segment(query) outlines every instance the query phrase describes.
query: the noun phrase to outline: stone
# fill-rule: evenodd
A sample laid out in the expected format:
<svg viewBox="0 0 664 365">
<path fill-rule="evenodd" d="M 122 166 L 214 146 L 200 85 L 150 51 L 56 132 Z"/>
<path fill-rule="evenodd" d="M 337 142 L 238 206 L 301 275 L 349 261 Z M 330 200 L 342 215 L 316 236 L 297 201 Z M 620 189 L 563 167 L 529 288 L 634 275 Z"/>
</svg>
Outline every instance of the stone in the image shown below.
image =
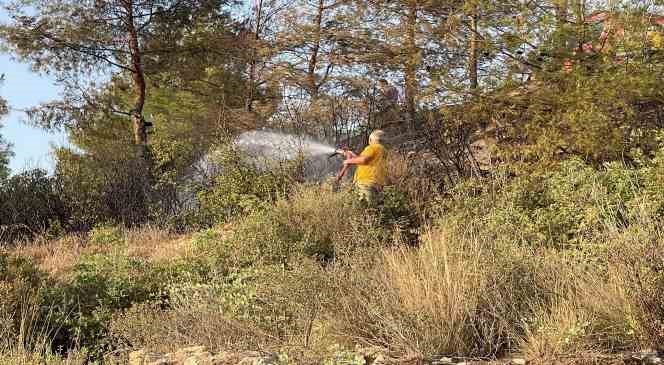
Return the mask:
<svg viewBox="0 0 664 365">
<path fill-rule="evenodd" d="M 161 354 L 153 353 L 142 350 L 138 351 L 134 351 L 129 354 L 129 365 L 163 365 L 170 364 L 169 360 Z"/>
<path fill-rule="evenodd" d="M 211 353 L 207 352 L 202 352 L 189 357 L 183 362 L 183 365 L 211 365 L 213 364 L 212 357 Z"/>
<path fill-rule="evenodd" d="M 146 365 L 171 365 L 175 364 L 175 362 L 168 360 L 170 359 L 165 358 L 161 358 L 161 359 L 155 361 L 148 364 Z"/>
<path fill-rule="evenodd" d="M 441 357 L 436 359 L 435 358 L 432 362 L 432 365 L 438 365 L 449 364 L 453 364 L 453 359 L 449 357 Z"/>
<path fill-rule="evenodd" d="M 236 353 L 223 351 L 223 352 L 217 354 L 211 357 L 211 361 L 213 365 L 227 365 L 232 364 L 234 365 L 239 363 L 242 358 L 242 356 Z"/>
<path fill-rule="evenodd" d="M 269 365 L 278 363 L 278 356 L 274 355 L 269 355 L 267 356 L 253 356 L 245 357 L 240 361 L 238 365 Z"/>
<path fill-rule="evenodd" d="M 357 349 L 358 354 L 360 354 L 364 359 L 366 365 L 380 365 L 389 363 L 385 355 L 386 349 L 380 347 L 374 346 L 376 347 L 362 348 Z"/>
<path fill-rule="evenodd" d="M 528 362 L 524 359 L 520 358 L 513 358 L 510 363 L 514 365 L 526 365 L 527 363 Z"/>
</svg>

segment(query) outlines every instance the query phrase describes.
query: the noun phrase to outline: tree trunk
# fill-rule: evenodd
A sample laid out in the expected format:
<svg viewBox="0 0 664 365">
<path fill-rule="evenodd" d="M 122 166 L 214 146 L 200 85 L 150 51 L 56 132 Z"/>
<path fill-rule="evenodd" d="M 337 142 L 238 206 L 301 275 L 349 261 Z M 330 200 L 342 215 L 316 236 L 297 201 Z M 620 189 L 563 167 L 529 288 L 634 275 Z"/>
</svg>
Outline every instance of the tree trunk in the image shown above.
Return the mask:
<svg viewBox="0 0 664 365">
<path fill-rule="evenodd" d="M 405 80 L 405 107 L 407 116 L 411 125 L 415 122 L 416 103 L 415 102 L 417 91 L 417 76 L 416 74 L 419 61 L 419 52 L 416 45 L 417 11 L 417 3 L 414 1 L 409 2 L 408 11 L 406 19 L 406 35 L 404 45 L 407 57 L 404 74 Z"/>
<path fill-rule="evenodd" d="M 563 26 L 565 23 L 567 19 L 568 11 L 568 0 L 556 0 L 554 3 L 556 15 L 557 22 L 559 27 Z"/>
<path fill-rule="evenodd" d="M 138 34 L 134 23 L 133 0 L 128 0 L 125 4 L 125 9 L 127 13 L 127 17 L 126 24 L 131 66 L 131 74 L 134 88 L 135 100 L 133 108 L 131 112 L 134 134 L 134 140 L 135 144 L 147 149 L 147 130 L 145 120 L 142 115 L 146 97 L 146 83 L 142 67 L 141 52 L 138 38 Z"/>
<path fill-rule="evenodd" d="M 318 7 L 316 17 L 314 21 L 314 25 L 315 29 L 313 43 L 312 52 L 308 62 L 307 77 L 307 89 L 309 89 L 310 96 L 314 99 L 318 99 L 318 92 L 319 86 L 316 80 L 316 71 L 318 60 L 318 55 L 320 50 L 322 17 L 324 10 L 324 0 L 318 0 Z"/>
<path fill-rule="evenodd" d="M 252 44 L 251 58 L 250 62 L 249 79 L 249 87 L 248 94 L 245 101 L 245 109 L 247 112 L 251 112 L 253 108 L 252 104 L 254 100 L 254 93 L 256 85 L 257 59 L 257 55 L 256 46 L 257 48 L 260 40 L 260 30 L 262 19 L 262 8 L 263 2 L 262 0 L 258 0 L 256 10 L 256 25 L 254 31 L 254 38 Z"/>
<path fill-rule="evenodd" d="M 478 15 L 476 10 L 475 13 L 470 15 L 470 40 L 469 44 L 468 67 L 468 72 L 470 84 L 471 91 L 475 91 L 478 87 L 478 23 Z"/>
</svg>

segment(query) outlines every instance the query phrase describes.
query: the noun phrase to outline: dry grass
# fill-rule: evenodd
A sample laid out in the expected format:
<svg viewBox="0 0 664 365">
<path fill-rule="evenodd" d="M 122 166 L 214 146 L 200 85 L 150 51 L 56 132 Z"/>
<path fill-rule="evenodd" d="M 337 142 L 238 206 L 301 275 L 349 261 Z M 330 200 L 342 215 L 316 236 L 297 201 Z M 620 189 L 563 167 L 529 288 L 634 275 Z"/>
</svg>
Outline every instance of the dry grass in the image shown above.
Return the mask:
<svg viewBox="0 0 664 365">
<path fill-rule="evenodd" d="M 43 270 L 56 277 L 65 273 L 78 262 L 79 257 L 86 251 L 85 237 L 77 235 L 69 235 L 65 237 L 57 240 L 51 240 L 39 237 L 30 242 L 21 242 L 11 251 L 15 256 L 32 258 Z"/>
<path fill-rule="evenodd" d="M 450 352 L 451 350 L 464 349 L 472 343 L 467 336 L 466 327 L 474 308 L 478 306 L 478 293 L 486 279 L 486 273 L 481 270 L 481 263 L 477 246 L 473 247 L 458 247 L 462 251 L 466 251 L 470 257 L 462 260 L 457 256 L 461 251 L 454 251 L 448 245 L 442 244 L 446 239 L 444 233 L 434 239 L 430 233 L 425 239 L 427 243 L 418 250 L 403 249 L 387 252 L 384 257 L 380 280 L 389 285 L 399 299 L 400 310 L 410 314 L 420 313 L 425 316 L 428 323 L 416 329 L 419 339 L 414 338 L 407 340 L 413 348 L 430 348 L 438 352 Z M 402 327 L 399 336 L 405 339 L 412 337 L 413 333 Z"/>
<path fill-rule="evenodd" d="M 54 326 L 51 321 L 53 313 L 53 307 L 45 307 L 36 293 L 39 288 L 29 288 L 23 280 L 10 283 L 0 281 L 0 363 L 10 365 L 74 365 L 86 363 L 86 357 L 83 353 L 73 352 L 64 357 L 52 353 L 52 335 L 61 329 Z"/>
<path fill-rule="evenodd" d="M 87 356 L 81 353 L 73 352 L 64 357 L 62 356 L 37 352 L 31 352 L 27 353 L 18 351 L 12 351 L 14 352 L 0 353 L 0 363 L 4 365 L 83 365 L 88 363 Z"/>
<path fill-rule="evenodd" d="M 140 257 L 152 262 L 163 262 L 192 255 L 191 235 L 177 236 L 156 227 L 148 226 L 142 228 L 127 231 L 125 234 L 125 240 L 127 244 L 127 255 Z"/>
<path fill-rule="evenodd" d="M 437 226 L 422 234 L 419 248 L 385 244 L 386 231 L 373 231 L 376 223 L 350 203 L 346 192 L 334 192 L 326 186 L 304 188 L 275 203 L 267 220 L 262 214 L 237 221 L 233 227 L 220 228 L 222 236 L 235 243 L 227 247 L 216 237 L 207 244 L 219 250 L 234 249 L 240 255 L 267 244 L 279 255 L 289 251 L 288 266 L 259 260 L 250 267 L 249 289 L 220 277 L 222 291 L 206 291 L 210 296 L 195 295 L 177 304 L 172 300 L 167 307 L 142 303 L 113 318 L 113 331 L 137 346 L 166 353 L 185 346 L 204 345 L 216 350 L 252 350 L 291 347 L 320 353 L 334 343 L 384 346 L 403 358 L 421 358 L 434 355 L 494 357 L 517 351 L 535 363 L 600 363 L 614 352 L 664 346 L 662 290 L 664 286 L 664 235 L 656 222 L 645 220 L 627 229 L 609 226 L 604 232 L 593 232 L 587 252 L 580 248 L 535 248 L 514 243 L 514 238 L 501 232 L 477 229 L 471 222 L 439 221 Z M 189 236 L 173 236 L 154 227 L 121 232 L 121 244 L 91 244 L 87 238 L 70 237 L 55 241 L 43 240 L 16 248 L 14 254 L 34 257 L 48 272 L 61 277 L 86 253 L 117 253 L 158 263 L 198 255 L 222 255 L 222 251 L 197 251 Z M 294 244 L 325 252 L 328 244 L 337 253 L 332 260 L 318 261 L 306 250 L 293 250 Z M 243 304 L 242 310 L 228 311 L 229 301 Z M 184 282 L 183 287 L 208 286 Z"/>
<path fill-rule="evenodd" d="M 10 251 L 12 255 L 20 257 L 28 257 L 34 260 L 42 270 L 57 278 L 63 277 L 77 264 L 82 256 L 88 254 L 97 254 L 120 253 L 129 256 L 143 258 L 151 262 L 164 262 L 192 255 L 191 235 L 177 236 L 156 227 L 146 226 L 144 227 L 122 231 L 122 244 L 112 245 L 99 245 L 91 244 L 89 237 L 82 235 L 70 235 L 54 240 L 38 237 L 29 242 L 20 242 Z"/>
<path fill-rule="evenodd" d="M 521 324 L 515 316 L 525 309 L 526 296 L 531 290 L 523 290 L 521 286 L 534 286 L 534 279 L 522 277 L 519 271 L 525 268 L 515 262 L 520 259 L 514 255 L 514 261 L 502 261 L 500 266 L 496 265 L 497 258 L 492 250 L 482 246 L 482 242 L 472 239 L 460 240 L 456 237 L 450 237 L 449 232 L 428 233 L 419 249 L 403 248 L 385 251 L 374 268 L 363 274 L 361 269 L 354 270 L 358 275 L 347 282 L 339 282 L 339 290 L 345 294 L 336 308 L 340 321 L 336 322 L 340 331 L 351 338 L 358 338 L 367 343 L 384 346 L 403 354 L 413 354 L 420 357 L 441 354 L 474 355 L 492 356 L 503 350 L 511 348 Z"/>
<path fill-rule="evenodd" d="M 601 281 L 589 275 L 575 283 L 576 289 L 562 295 L 549 305 L 538 309 L 534 314 L 535 322 L 527 328 L 519 348 L 528 358 L 544 362 L 567 356 L 596 355 L 617 352 L 623 350 L 639 348 L 635 328 L 631 328 L 634 323 L 632 302 L 619 280 Z"/>
<path fill-rule="evenodd" d="M 575 251 L 548 249 L 533 250 L 469 234 L 463 230 L 444 230 L 426 234 L 421 247 L 385 250 L 374 265 L 353 267 L 352 273 L 337 281 L 339 301 L 334 308 L 336 329 L 352 342 L 360 342 L 388 347 L 399 353 L 422 357 L 440 354 L 493 357 L 508 352 L 520 352 L 530 359 L 543 363 L 573 356 L 596 358 L 615 352 L 662 346 L 651 332 L 659 310 L 652 303 L 661 303 L 661 299 L 647 300 L 647 294 L 661 287 L 643 263 L 635 264 L 643 275 L 640 279 L 654 289 L 643 290 L 623 267 L 634 258 L 644 257 L 644 250 L 620 254 L 618 266 L 597 252 L 599 262 L 589 266 Z M 621 247 L 626 243 L 613 236 L 607 247 Z"/>
</svg>

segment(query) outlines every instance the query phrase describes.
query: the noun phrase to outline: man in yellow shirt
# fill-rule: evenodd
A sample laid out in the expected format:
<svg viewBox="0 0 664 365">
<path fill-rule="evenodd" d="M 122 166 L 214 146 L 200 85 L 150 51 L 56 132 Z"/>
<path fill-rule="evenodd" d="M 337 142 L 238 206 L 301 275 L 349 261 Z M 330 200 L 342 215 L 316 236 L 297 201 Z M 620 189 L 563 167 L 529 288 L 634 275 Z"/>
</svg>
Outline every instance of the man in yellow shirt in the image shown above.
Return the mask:
<svg viewBox="0 0 664 365">
<path fill-rule="evenodd" d="M 371 206 L 379 202 L 382 189 L 386 182 L 387 172 L 387 151 L 382 144 L 384 137 L 384 132 L 380 130 L 374 130 L 369 137 L 369 144 L 358 157 L 351 151 L 347 151 L 344 163 L 344 169 L 352 165 L 358 166 L 354 176 L 354 181 L 355 187 L 361 199 L 366 200 Z"/>
</svg>

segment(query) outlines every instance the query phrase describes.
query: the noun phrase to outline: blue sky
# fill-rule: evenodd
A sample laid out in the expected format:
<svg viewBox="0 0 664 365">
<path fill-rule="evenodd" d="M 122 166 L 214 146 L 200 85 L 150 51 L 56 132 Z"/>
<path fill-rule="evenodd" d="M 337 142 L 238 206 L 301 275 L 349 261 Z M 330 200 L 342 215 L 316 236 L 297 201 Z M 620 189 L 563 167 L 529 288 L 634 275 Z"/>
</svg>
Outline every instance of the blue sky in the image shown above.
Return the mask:
<svg viewBox="0 0 664 365">
<path fill-rule="evenodd" d="M 63 132 L 50 133 L 38 128 L 33 127 L 21 122 L 25 115 L 19 110 L 38 105 L 40 103 L 58 98 L 61 90 L 49 77 L 37 74 L 31 71 L 29 65 L 13 61 L 10 55 L 0 53 L 0 74 L 5 74 L 5 81 L 0 86 L 0 96 L 9 102 L 10 114 L 0 120 L 0 135 L 14 145 L 12 149 L 15 155 L 10 162 L 11 173 L 17 173 L 29 168 L 40 167 L 52 171 L 54 162 L 50 155 L 51 145 L 60 146 L 68 144 L 66 136 Z M 8 18 L 4 10 L 0 8 L 0 22 L 7 22 Z"/>
<path fill-rule="evenodd" d="M 1 126 L 0 134 L 13 145 L 12 149 L 15 154 L 9 165 L 14 174 L 29 168 L 42 167 L 52 172 L 53 160 L 50 155 L 52 145 L 60 146 L 68 144 L 66 136 L 63 132 L 50 133 L 23 123 L 24 115 L 20 110 L 57 98 L 60 92 L 60 88 L 54 84 L 53 80 L 45 76 L 39 75 L 31 71 L 29 65 L 16 62 L 8 55 L 4 54 L 0 56 L 0 73 L 5 73 L 5 81 L 0 87 L 0 96 L 8 101 L 11 113 L 0 121 Z"/>
</svg>

